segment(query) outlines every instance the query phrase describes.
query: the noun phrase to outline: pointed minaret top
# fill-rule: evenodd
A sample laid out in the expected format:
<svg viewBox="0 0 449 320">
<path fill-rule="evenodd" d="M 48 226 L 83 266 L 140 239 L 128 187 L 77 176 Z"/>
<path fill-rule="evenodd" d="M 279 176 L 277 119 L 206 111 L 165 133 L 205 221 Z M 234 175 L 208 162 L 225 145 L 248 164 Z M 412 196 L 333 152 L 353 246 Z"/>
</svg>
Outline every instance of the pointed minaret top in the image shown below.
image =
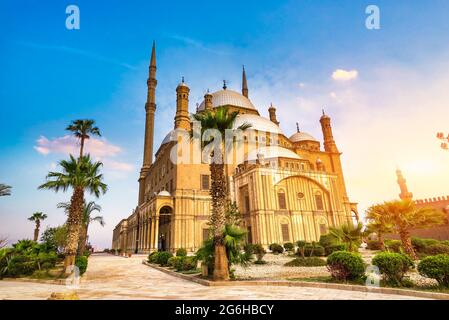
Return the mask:
<svg viewBox="0 0 449 320">
<path fill-rule="evenodd" d="M 226 90 L 227 89 L 226 80 L 223 80 L 223 90 Z"/>
<path fill-rule="evenodd" d="M 297 121 L 296 124 L 298 134 L 300 131 L 299 127 L 299 123 Z"/>
<path fill-rule="evenodd" d="M 155 41 L 153 40 L 152 50 L 151 57 L 150 67 L 156 67 L 156 54 Z"/>
<path fill-rule="evenodd" d="M 244 65 L 243 64 L 242 79 L 242 95 L 248 98 L 248 90 L 246 74 Z"/>
</svg>

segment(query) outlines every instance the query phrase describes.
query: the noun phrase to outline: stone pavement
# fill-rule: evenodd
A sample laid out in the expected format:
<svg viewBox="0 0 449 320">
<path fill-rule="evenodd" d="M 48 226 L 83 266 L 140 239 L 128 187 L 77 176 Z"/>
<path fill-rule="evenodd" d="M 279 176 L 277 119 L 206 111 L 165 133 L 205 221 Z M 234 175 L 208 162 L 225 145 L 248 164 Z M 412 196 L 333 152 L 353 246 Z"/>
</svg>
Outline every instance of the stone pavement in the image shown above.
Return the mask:
<svg viewBox="0 0 449 320">
<path fill-rule="evenodd" d="M 301 299 L 305 300 L 328 299 L 355 299 L 359 300 L 372 299 L 416 299 L 418 298 L 395 295 L 319 288 L 261 286 L 209 287 L 174 277 L 146 266 L 141 263 L 145 256 L 137 255 L 130 258 L 126 258 L 103 254 L 90 256 L 88 269 L 77 292 L 80 299 L 196 299 L 282 299 Z M 71 291 L 64 286 L 57 285 L 19 282 L 3 280 L 0 283 L 0 299 L 47 299 L 52 292 L 62 292 Z"/>
</svg>

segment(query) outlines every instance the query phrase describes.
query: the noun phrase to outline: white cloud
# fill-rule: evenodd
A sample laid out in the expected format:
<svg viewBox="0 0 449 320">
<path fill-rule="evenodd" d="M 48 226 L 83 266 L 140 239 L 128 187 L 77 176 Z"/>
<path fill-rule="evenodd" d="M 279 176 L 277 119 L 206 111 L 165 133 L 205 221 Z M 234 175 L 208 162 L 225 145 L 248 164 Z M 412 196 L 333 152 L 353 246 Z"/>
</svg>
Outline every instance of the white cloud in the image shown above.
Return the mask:
<svg viewBox="0 0 449 320">
<path fill-rule="evenodd" d="M 342 69 L 336 69 L 332 74 L 332 78 L 336 81 L 348 81 L 356 79 L 358 76 L 358 71 L 354 69 L 355 70 L 349 70 L 349 71 Z"/>
<path fill-rule="evenodd" d="M 123 151 L 120 147 L 110 143 L 105 139 L 91 138 L 85 141 L 85 153 L 88 153 L 96 159 L 101 159 L 104 164 L 106 169 L 117 171 L 129 172 L 133 170 L 133 166 L 130 164 L 110 159 L 110 157 L 115 157 Z M 75 137 L 68 135 L 52 139 L 49 139 L 42 135 L 37 141 L 37 145 L 33 147 L 37 152 L 44 155 L 55 154 L 62 154 L 67 155 L 71 154 L 76 155 L 79 153 L 79 142 Z"/>
</svg>

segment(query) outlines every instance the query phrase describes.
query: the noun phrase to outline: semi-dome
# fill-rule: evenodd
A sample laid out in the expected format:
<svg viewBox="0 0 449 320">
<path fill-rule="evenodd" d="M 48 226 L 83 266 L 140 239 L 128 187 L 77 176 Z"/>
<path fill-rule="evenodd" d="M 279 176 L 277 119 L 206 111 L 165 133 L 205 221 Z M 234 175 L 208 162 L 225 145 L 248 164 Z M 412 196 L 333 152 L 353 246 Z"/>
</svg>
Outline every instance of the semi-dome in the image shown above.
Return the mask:
<svg viewBox="0 0 449 320">
<path fill-rule="evenodd" d="M 168 191 L 164 190 L 163 190 L 157 194 L 159 195 L 157 196 L 166 196 L 170 197 L 171 195 Z"/>
<path fill-rule="evenodd" d="M 311 135 L 305 132 L 298 132 L 294 134 L 288 139 L 293 142 L 308 141 L 319 141 L 316 139 Z"/>
<path fill-rule="evenodd" d="M 241 107 L 249 109 L 256 109 L 249 99 L 241 94 L 235 91 L 226 89 L 227 90 L 222 90 L 212 93 L 211 92 L 212 98 L 212 107 L 215 108 L 221 106 L 230 105 L 238 107 Z M 205 109 L 205 104 L 204 99 L 199 106 L 197 111 L 201 111 Z"/>
<path fill-rule="evenodd" d="M 254 161 L 259 159 L 262 157 L 265 159 L 278 158 L 283 157 L 281 158 L 300 159 L 302 158 L 299 155 L 292 151 L 288 149 L 278 146 L 273 146 L 267 146 L 252 150 L 247 154 L 246 159 L 248 161 Z"/>
</svg>

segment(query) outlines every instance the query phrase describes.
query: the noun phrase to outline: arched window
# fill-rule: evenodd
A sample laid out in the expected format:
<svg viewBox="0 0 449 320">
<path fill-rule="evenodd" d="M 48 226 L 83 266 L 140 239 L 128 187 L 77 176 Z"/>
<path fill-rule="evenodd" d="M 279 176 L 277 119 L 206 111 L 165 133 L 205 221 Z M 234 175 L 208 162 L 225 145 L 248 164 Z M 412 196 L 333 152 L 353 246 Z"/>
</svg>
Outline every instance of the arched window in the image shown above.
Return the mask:
<svg viewBox="0 0 449 320">
<path fill-rule="evenodd" d="M 278 201 L 279 209 L 287 209 L 286 201 L 286 197 L 284 191 L 282 190 L 281 189 L 278 193 Z"/>
<path fill-rule="evenodd" d="M 316 209 L 321 211 L 324 210 L 324 206 L 322 194 L 320 193 L 316 193 L 315 196 Z"/>
</svg>

